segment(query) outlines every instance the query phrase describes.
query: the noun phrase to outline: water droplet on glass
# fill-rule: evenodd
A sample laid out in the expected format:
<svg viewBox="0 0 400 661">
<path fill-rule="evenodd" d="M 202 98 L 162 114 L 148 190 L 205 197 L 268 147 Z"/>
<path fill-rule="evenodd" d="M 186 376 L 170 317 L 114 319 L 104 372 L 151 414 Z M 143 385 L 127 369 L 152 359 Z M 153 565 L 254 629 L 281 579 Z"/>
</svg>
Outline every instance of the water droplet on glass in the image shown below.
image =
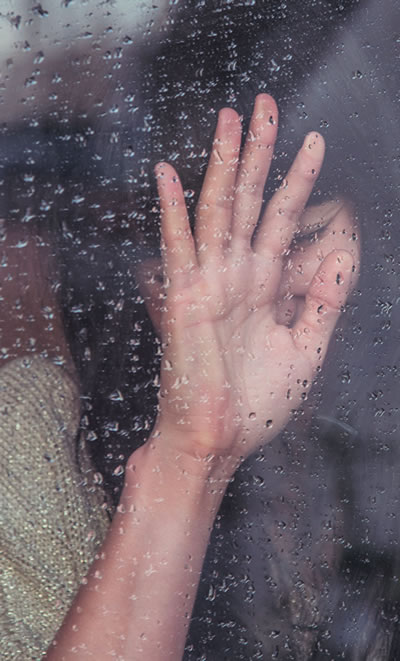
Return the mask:
<svg viewBox="0 0 400 661">
<path fill-rule="evenodd" d="M 350 383 L 351 379 L 351 377 L 350 373 L 348 369 L 346 369 L 341 372 L 341 379 L 342 383 Z"/>
<path fill-rule="evenodd" d="M 111 393 L 109 397 L 110 400 L 113 401 L 124 401 L 124 398 L 121 392 L 117 389 Z"/>
<path fill-rule="evenodd" d="M 103 476 L 100 472 L 96 472 L 95 474 L 94 472 L 93 478 L 94 484 L 101 485 L 103 482 Z"/>
</svg>

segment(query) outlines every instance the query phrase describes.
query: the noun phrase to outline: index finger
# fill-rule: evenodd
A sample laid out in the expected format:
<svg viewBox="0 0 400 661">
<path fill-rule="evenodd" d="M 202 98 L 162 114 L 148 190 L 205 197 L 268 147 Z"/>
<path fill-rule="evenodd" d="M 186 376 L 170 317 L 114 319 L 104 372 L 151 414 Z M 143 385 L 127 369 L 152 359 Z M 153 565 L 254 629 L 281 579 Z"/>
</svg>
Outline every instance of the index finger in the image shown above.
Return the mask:
<svg viewBox="0 0 400 661">
<path fill-rule="evenodd" d="M 161 215 L 162 257 L 164 272 L 165 276 L 170 280 L 181 273 L 187 268 L 197 264 L 196 250 L 187 212 L 183 189 L 177 173 L 172 166 L 166 163 L 159 163 L 156 167 L 155 171 L 157 179 L 157 185 L 160 199 Z"/>
</svg>

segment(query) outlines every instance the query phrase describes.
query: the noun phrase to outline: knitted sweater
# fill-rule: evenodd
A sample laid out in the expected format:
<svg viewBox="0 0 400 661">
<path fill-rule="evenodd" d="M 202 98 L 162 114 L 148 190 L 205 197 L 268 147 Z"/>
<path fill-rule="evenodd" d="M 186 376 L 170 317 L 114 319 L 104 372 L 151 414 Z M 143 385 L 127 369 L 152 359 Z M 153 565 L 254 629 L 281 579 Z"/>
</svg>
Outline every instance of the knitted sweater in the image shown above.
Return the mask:
<svg viewBox="0 0 400 661">
<path fill-rule="evenodd" d="M 94 484 L 93 475 L 83 441 L 76 443 L 80 418 L 79 394 L 76 384 L 63 368 L 39 357 L 14 360 L 0 369 L 0 656 L 1 660 L 36 661 L 43 656 L 60 626 L 106 532 L 110 520 L 103 505 L 105 497 Z"/>
</svg>

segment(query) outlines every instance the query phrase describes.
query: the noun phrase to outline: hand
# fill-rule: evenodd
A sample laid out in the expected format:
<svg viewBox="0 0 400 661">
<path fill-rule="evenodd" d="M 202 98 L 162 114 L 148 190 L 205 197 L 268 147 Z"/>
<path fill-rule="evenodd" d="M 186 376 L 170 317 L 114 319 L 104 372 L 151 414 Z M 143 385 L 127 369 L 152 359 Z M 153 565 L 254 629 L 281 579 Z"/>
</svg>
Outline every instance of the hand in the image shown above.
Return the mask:
<svg viewBox="0 0 400 661">
<path fill-rule="evenodd" d="M 342 199 L 337 199 L 319 205 L 306 208 L 300 220 L 299 230 L 284 261 L 281 283 L 277 303 L 277 322 L 292 326 L 302 313 L 305 303 L 305 298 L 313 278 L 326 256 L 331 252 L 337 250 L 346 250 L 353 256 L 354 270 L 351 280 L 352 289 L 357 283 L 360 265 L 360 252 L 359 229 L 352 206 L 349 202 Z"/>
<path fill-rule="evenodd" d="M 300 218 L 298 232 L 283 259 L 282 277 L 276 304 L 276 316 L 278 323 L 292 326 L 300 315 L 305 306 L 305 298 L 312 280 L 322 262 L 329 253 L 335 250 L 346 250 L 353 256 L 354 272 L 352 276 L 352 289 L 356 284 L 359 275 L 360 259 L 359 227 L 351 203 L 342 199 L 336 199 L 306 208 Z M 161 312 L 164 300 L 163 269 L 161 258 L 154 257 L 143 260 L 137 267 L 136 275 L 145 304 L 157 335 L 161 337 Z"/>
<path fill-rule="evenodd" d="M 303 211 L 323 162 L 324 146 L 322 137 L 315 133 L 308 135 L 281 187 L 271 199 L 257 228 L 265 182 L 272 159 L 277 130 L 277 109 L 271 96 L 260 95 L 257 99 L 242 157 L 239 163 L 241 127 L 238 115 L 229 108 L 220 112 L 213 149 L 197 209 L 194 235 L 190 228 L 182 188 L 177 174 L 170 165 L 161 164 L 156 168 L 161 206 L 161 218 L 164 294 L 160 323 L 163 350 L 159 412 L 153 437 L 172 449 L 195 459 L 214 458 L 232 458 L 239 461 L 278 433 L 287 423 L 291 413 L 307 395 L 315 373 L 321 365 L 333 330 L 352 283 L 353 257 L 347 250 L 336 250 L 327 255 L 309 285 L 303 311 L 290 327 L 277 320 L 277 304 L 282 293 L 285 258 L 299 226 Z"/>
</svg>

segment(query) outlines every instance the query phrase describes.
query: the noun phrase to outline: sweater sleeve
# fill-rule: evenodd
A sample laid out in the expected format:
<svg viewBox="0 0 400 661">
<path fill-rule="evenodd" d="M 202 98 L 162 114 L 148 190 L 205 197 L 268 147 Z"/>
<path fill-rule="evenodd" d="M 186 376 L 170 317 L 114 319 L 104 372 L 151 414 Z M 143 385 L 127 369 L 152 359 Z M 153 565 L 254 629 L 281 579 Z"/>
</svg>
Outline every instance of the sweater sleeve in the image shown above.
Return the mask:
<svg viewBox="0 0 400 661">
<path fill-rule="evenodd" d="M 104 503 L 104 496 L 95 485 L 82 441 L 77 442 L 80 416 L 78 387 L 64 369 L 40 357 L 16 359 L 0 369 L 0 655 L 1 659 L 28 661 L 41 659 L 60 626 L 106 532 L 109 520 Z"/>
</svg>

